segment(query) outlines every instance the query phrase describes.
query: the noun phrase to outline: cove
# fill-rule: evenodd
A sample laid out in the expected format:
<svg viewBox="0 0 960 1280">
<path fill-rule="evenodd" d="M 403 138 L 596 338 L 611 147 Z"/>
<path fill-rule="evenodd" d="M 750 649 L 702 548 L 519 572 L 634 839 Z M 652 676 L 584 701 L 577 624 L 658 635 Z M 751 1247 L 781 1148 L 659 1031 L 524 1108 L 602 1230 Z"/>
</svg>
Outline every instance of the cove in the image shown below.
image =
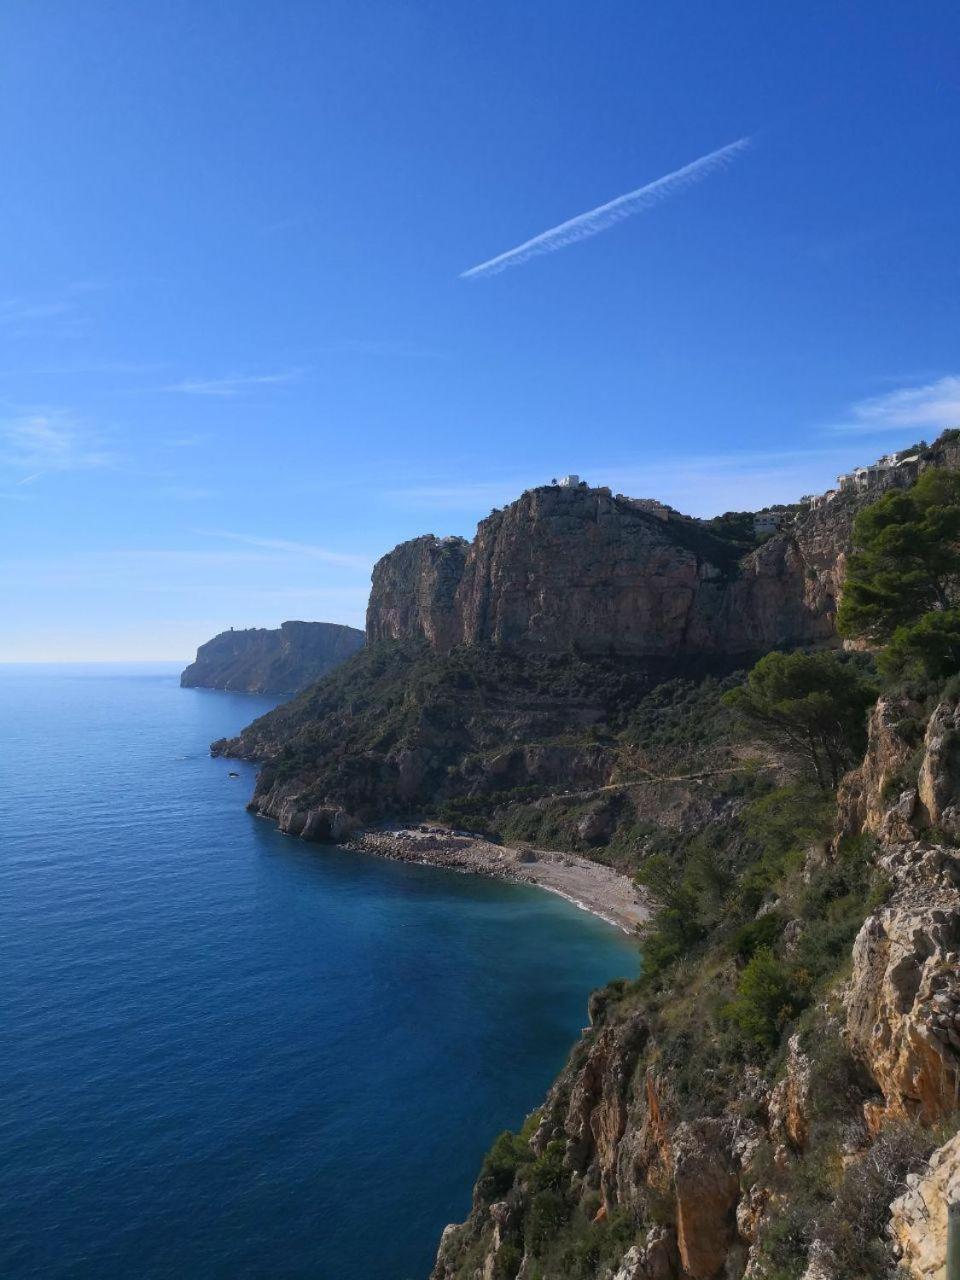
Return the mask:
<svg viewBox="0 0 960 1280">
<path fill-rule="evenodd" d="M 562 900 L 538 890 L 301 844 L 245 812 L 254 770 L 208 757 L 207 746 L 271 707 L 274 700 L 179 688 L 174 665 L 0 666 L 3 761 L 0 794 L 0 1073 L 4 1102 L 0 1112 L 0 1272 L 6 1279 L 116 1280 L 193 1277 L 424 1280 L 445 1222 L 464 1218 L 482 1155 L 501 1128 L 517 1126 L 542 1097 L 584 1023 L 588 992 L 614 977 L 637 973 L 637 953 L 629 939 Z"/>
</svg>

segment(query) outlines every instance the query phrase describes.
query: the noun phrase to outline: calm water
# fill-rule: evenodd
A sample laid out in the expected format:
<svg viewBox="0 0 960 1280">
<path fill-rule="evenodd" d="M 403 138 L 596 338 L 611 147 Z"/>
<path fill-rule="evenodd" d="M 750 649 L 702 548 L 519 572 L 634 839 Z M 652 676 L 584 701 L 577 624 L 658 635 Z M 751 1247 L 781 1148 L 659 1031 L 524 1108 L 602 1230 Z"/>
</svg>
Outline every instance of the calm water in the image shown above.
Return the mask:
<svg viewBox="0 0 960 1280">
<path fill-rule="evenodd" d="M 464 1215 L 481 1155 L 500 1128 L 516 1125 L 540 1099 L 583 1021 L 588 991 L 611 977 L 637 971 L 629 941 L 560 900 L 534 890 L 303 845 L 244 812 L 254 772 L 207 756 L 207 744 L 272 706 L 270 700 L 179 688 L 171 665 L 143 667 L 0 667 L 0 1276 L 112 1280 L 152 1277 L 395 1280 L 426 1276 L 441 1226 Z"/>
</svg>

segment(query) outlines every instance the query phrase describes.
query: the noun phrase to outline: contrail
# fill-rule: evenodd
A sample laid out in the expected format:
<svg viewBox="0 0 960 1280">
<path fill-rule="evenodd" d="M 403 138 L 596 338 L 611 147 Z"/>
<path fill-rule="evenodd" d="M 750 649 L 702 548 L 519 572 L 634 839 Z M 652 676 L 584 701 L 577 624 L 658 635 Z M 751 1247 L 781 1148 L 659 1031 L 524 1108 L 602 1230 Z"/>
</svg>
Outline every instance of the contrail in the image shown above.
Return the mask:
<svg viewBox="0 0 960 1280">
<path fill-rule="evenodd" d="M 715 171 L 727 167 L 743 151 L 751 145 L 751 137 L 743 137 L 639 188 L 562 223 L 505 252 L 461 273 L 459 279 L 470 279 L 499 272 L 522 263 L 535 256 L 550 253 L 575 242 L 595 235 L 621 221 L 653 207 L 669 197 L 697 183 Z"/>
</svg>

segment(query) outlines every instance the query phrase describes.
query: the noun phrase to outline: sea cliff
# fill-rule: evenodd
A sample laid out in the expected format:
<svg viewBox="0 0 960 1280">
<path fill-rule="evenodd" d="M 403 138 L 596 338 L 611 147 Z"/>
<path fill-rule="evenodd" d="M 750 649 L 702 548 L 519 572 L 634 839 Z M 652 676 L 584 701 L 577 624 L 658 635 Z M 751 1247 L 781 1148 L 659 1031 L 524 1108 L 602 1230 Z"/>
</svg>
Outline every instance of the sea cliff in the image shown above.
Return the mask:
<svg viewBox="0 0 960 1280">
<path fill-rule="evenodd" d="M 364 633 L 350 626 L 320 622 L 286 621 L 277 629 L 255 628 L 223 632 L 199 647 L 196 658 L 181 674 L 181 687 L 199 687 L 260 694 L 291 694 L 317 681 L 361 648 L 364 642 Z"/>
<path fill-rule="evenodd" d="M 658 908 L 641 936 L 645 970 L 638 981 L 614 983 L 591 1000 L 590 1023 L 549 1095 L 518 1132 L 500 1135 L 481 1168 L 468 1218 L 443 1232 L 433 1280 L 839 1280 L 890 1275 L 900 1259 L 907 1275 L 933 1278 L 943 1264 L 943 1224 L 924 1227 L 921 1189 L 954 1187 L 960 1177 L 955 1139 L 960 1071 L 960 692 L 943 680 L 877 690 L 869 652 L 842 652 L 836 619 L 858 515 L 891 488 L 908 488 L 927 468 L 960 468 L 957 432 L 856 483 L 757 520 L 746 512 L 706 522 L 590 487 L 538 487 L 481 523 L 473 541 L 424 537 L 403 544 L 376 564 L 367 621 L 368 646 L 328 677 L 213 750 L 262 762 L 251 808 L 302 839 L 342 840 L 359 827 L 406 818 L 483 832 L 487 857 L 550 849 L 639 880 Z M 873 705 L 846 742 L 840 790 L 736 716 L 748 670 L 769 650 L 797 648 L 831 652 L 830 664 L 859 681 Z"/>
</svg>

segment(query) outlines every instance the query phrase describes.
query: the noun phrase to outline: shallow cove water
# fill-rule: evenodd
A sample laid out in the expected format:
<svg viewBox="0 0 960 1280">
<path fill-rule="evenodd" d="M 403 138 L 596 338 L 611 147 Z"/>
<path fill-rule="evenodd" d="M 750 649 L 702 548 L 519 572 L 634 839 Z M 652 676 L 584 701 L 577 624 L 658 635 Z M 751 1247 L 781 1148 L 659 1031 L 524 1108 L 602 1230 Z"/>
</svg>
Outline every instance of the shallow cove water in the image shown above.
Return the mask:
<svg viewBox="0 0 960 1280">
<path fill-rule="evenodd" d="M 626 937 L 563 901 L 536 890 L 291 841 L 244 811 L 255 771 L 209 757 L 206 746 L 274 705 L 269 699 L 179 688 L 174 665 L 154 665 L 0 667 L 0 1275 L 6 1280 L 106 1280 L 262 1277 L 267 1280 L 424 1280 L 444 1223 L 464 1217 L 481 1157 L 495 1135 L 537 1105 L 583 1024 L 588 991 L 613 977 L 637 973 L 636 949 Z"/>
</svg>

